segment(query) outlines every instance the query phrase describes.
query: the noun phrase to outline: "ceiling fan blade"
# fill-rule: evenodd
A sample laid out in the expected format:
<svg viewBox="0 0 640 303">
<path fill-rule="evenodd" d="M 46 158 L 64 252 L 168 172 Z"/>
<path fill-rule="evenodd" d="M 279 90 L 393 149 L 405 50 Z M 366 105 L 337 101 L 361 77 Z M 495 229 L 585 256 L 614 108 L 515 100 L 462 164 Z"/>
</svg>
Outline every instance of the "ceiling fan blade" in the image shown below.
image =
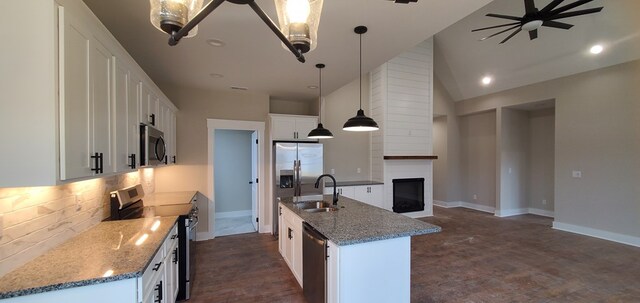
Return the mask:
<svg viewBox="0 0 640 303">
<path fill-rule="evenodd" d="M 519 22 L 514 22 L 516 23 L 511 23 L 499 25 L 493 26 L 482 28 L 480 28 L 472 30 L 472 32 L 480 31 L 490 29 L 498 28 L 502 27 L 507 26 L 519 25 L 521 23 Z"/>
<path fill-rule="evenodd" d="M 556 28 L 565 29 L 567 30 L 573 27 L 575 25 L 560 22 L 548 20 L 543 22 L 542 26 Z"/>
<path fill-rule="evenodd" d="M 550 12 L 553 14 L 557 14 L 574 8 L 585 4 L 594 1 L 592 0 L 580 0 L 575 2 L 561 7 L 553 10 Z"/>
<path fill-rule="evenodd" d="M 485 15 L 487 16 L 497 18 L 506 19 L 510 20 L 521 21 L 522 19 L 521 17 L 505 15 L 489 13 L 489 14 Z"/>
<path fill-rule="evenodd" d="M 546 13 L 552 10 L 557 7 L 557 6 L 563 2 L 565 1 L 563 0 L 554 0 L 546 6 L 541 10 L 539 11 L 542 13 Z"/>
<path fill-rule="evenodd" d="M 501 31 L 493 34 L 489 36 L 483 38 L 478 41 L 483 41 L 498 35 L 511 30 L 515 29 L 521 25 L 517 25 L 512 27 L 511 27 L 507 29 Z"/>
<path fill-rule="evenodd" d="M 534 0 L 524 0 L 526 14 L 529 14 L 534 13 L 538 11 L 535 6 Z"/>
<path fill-rule="evenodd" d="M 530 40 L 533 40 L 538 38 L 538 31 L 536 28 L 535 30 L 529 31 Z"/>
<path fill-rule="evenodd" d="M 516 35 L 517 34 L 523 29 L 521 28 L 519 28 L 515 31 L 502 41 L 499 43 L 502 44 L 506 42 Z"/>
<path fill-rule="evenodd" d="M 583 10 L 568 12 L 555 15 L 547 19 L 548 20 L 553 20 L 571 17 L 589 14 L 600 12 L 603 8 L 604 7 L 599 7 L 597 8 L 587 9 Z"/>
</svg>

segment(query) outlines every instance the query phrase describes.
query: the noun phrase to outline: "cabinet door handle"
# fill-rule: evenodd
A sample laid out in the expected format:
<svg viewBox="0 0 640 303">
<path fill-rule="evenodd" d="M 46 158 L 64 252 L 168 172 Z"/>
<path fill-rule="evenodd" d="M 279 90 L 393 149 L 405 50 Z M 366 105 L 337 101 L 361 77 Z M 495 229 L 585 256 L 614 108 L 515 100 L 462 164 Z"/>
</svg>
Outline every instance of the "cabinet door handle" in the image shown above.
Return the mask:
<svg viewBox="0 0 640 303">
<path fill-rule="evenodd" d="M 158 262 L 160 263 L 156 263 L 153 268 L 152 270 L 154 271 L 158 271 L 162 264 L 162 262 Z"/>
<path fill-rule="evenodd" d="M 132 154 L 127 157 L 131 160 L 130 161 L 129 168 L 134 169 L 136 168 L 136 154 Z"/>
<path fill-rule="evenodd" d="M 162 287 L 163 281 L 159 281 L 161 282 L 158 284 L 155 285 L 157 286 L 153 289 L 156 291 L 157 291 L 157 299 L 153 301 L 158 303 L 162 302 L 163 298 L 163 292 Z"/>
<path fill-rule="evenodd" d="M 95 168 L 91 168 L 91 171 L 93 171 L 97 174 L 99 174 L 103 173 L 103 153 L 97 153 L 97 152 L 92 156 L 89 157 L 94 160 L 94 164 Z"/>
<path fill-rule="evenodd" d="M 288 228 L 288 238 L 291 239 L 293 238 L 292 229 L 290 228 Z"/>
<path fill-rule="evenodd" d="M 151 118 L 150 124 L 154 126 L 155 126 L 155 121 L 156 123 L 155 118 L 155 114 L 151 114 L 149 117 Z"/>
<path fill-rule="evenodd" d="M 176 247 L 173 251 L 173 263 L 176 264 L 178 263 L 178 248 Z"/>
<path fill-rule="evenodd" d="M 175 164 L 176 162 L 176 156 L 172 156 L 172 163 Z"/>
<path fill-rule="evenodd" d="M 279 214 L 281 217 L 282 213 L 282 207 L 279 207 Z"/>
</svg>

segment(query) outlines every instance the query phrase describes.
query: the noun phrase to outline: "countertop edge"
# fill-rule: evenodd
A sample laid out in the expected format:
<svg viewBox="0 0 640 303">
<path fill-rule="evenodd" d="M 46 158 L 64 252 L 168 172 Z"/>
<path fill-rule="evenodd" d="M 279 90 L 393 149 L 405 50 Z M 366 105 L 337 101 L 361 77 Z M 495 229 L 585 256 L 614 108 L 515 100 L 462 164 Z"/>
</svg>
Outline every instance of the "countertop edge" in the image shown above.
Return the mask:
<svg viewBox="0 0 640 303">
<path fill-rule="evenodd" d="M 345 241 L 335 241 L 329 240 L 339 246 L 345 246 L 365 243 L 377 241 L 388 240 L 398 238 L 409 237 L 429 234 L 434 233 L 441 232 L 442 228 L 438 227 L 437 228 L 433 228 L 411 232 L 407 232 L 391 234 L 386 236 L 373 237 L 369 237 L 355 240 Z M 311 223 L 308 224 L 315 228 Z"/>
</svg>

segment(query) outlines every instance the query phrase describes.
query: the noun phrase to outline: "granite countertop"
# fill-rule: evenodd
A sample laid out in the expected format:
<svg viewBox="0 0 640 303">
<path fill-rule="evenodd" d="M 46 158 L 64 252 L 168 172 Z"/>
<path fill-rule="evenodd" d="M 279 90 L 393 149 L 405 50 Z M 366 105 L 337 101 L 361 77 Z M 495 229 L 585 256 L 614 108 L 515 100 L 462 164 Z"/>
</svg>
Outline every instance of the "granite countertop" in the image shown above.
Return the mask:
<svg viewBox="0 0 640 303">
<path fill-rule="evenodd" d="M 0 299 L 15 297 L 82 286 L 140 277 L 152 258 L 159 249 L 178 218 L 174 216 L 137 219 L 120 221 L 105 221 L 86 231 L 8 274 L 0 279 Z M 149 235 L 141 244 L 135 245 L 144 234 Z M 152 227 L 157 220 L 161 223 L 154 232 Z"/>
<path fill-rule="evenodd" d="M 280 198 L 281 202 L 331 241 L 340 246 L 418 235 L 440 232 L 441 227 L 411 218 L 344 197 L 340 197 L 338 203 L 339 210 L 331 212 L 313 213 L 302 210 L 295 206 L 293 202 L 295 198 Z M 323 200 L 332 203 L 332 195 L 317 196 L 299 197 L 303 200 Z"/>
<path fill-rule="evenodd" d="M 367 180 L 363 180 L 361 181 L 338 181 L 337 184 L 338 187 L 349 186 L 357 186 L 376 185 L 381 185 L 385 184 L 383 182 Z M 325 181 L 325 187 L 329 188 L 333 188 L 334 187 L 333 182 L 329 181 Z"/>
<path fill-rule="evenodd" d="M 144 205 L 156 205 L 179 204 L 186 204 L 191 203 L 192 199 L 197 193 L 197 191 L 181 191 L 177 192 L 158 192 L 147 195 L 143 198 Z"/>
</svg>

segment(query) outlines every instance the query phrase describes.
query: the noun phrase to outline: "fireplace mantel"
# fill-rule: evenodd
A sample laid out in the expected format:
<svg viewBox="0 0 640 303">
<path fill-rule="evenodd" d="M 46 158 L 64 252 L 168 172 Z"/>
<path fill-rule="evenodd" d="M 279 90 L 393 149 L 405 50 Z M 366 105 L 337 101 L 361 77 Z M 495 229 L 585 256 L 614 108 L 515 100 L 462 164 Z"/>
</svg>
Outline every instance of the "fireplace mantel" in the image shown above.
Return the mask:
<svg viewBox="0 0 640 303">
<path fill-rule="evenodd" d="M 438 159 L 438 156 L 434 155 L 430 155 L 426 156 L 384 156 L 383 159 L 386 160 L 434 160 Z"/>
</svg>

